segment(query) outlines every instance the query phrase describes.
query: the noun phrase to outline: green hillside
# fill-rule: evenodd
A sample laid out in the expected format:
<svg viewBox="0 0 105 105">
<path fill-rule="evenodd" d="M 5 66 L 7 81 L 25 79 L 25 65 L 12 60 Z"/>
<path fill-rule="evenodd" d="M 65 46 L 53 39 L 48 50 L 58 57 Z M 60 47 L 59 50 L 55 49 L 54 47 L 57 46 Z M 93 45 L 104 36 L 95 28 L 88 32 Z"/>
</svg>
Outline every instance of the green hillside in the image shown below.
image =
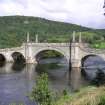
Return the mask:
<svg viewBox="0 0 105 105">
<path fill-rule="evenodd" d="M 71 24 L 60 22 L 51 21 L 40 18 L 31 17 L 21 16 L 3 16 L 5 17 L 0 17 L 0 48 L 10 47 L 19 46 L 23 43 L 21 42 L 26 42 L 26 33 L 29 32 L 30 32 L 31 41 L 34 41 L 35 39 L 35 35 L 38 34 L 40 42 L 68 42 L 70 37 L 71 35 L 72 37 L 72 32 L 75 31 L 77 32 L 77 39 L 78 37 L 78 32 L 82 31 L 82 36 L 84 41 L 87 41 L 91 43 L 96 43 L 100 41 L 100 40 L 104 40 L 105 34 L 105 30 L 97 30 L 84 27 L 72 24 Z"/>
</svg>

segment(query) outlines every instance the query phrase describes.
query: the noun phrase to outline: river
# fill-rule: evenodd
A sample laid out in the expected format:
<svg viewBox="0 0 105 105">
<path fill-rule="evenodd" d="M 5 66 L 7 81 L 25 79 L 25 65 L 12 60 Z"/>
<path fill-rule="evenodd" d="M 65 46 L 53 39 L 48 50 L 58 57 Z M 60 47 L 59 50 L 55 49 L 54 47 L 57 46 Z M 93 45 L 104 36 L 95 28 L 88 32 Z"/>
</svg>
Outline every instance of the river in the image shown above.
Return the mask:
<svg viewBox="0 0 105 105">
<path fill-rule="evenodd" d="M 88 83 L 88 81 L 83 78 L 85 77 L 82 76 L 79 68 L 73 68 L 71 72 L 71 74 L 68 69 L 68 65 L 65 59 L 63 58 L 58 59 L 60 58 L 53 59 L 55 58 L 48 58 L 50 59 L 45 59 L 40 61 L 38 65 L 32 64 L 22 65 L 20 64 L 6 63 L 4 66 L 0 67 L 0 105 L 9 105 L 9 104 L 14 102 L 17 103 L 23 102 L 26 105 L 36 105 L 30 101 L 28 97 L 28 95 L 31 91 L 34 84 L 35 86 L 35 81 L 38 75 L 43 72 L 47 72 L 48 73 L 49 81 L 49 87 L 55 91 L 60 92 L 64 89 L 67 89 L 71 91 L 79 89 L 79 88 L 87 85 Z M 90 59 L 92 62 L 96 62 L 98 61 L 93 61 L 91 57 L 86 61 L 85 66 L 88 64 L 89 66 Z M 89 68 L 88 70 L 86 69 L 87 74 L 89 74 L 90 73 Z M 91 72 L 92 74 L 93 72 L 93 71 Z M 100 60 L 99 58 L 98 60 Z M 92 64 L 91 62 L 90 64 Z"/>
</svg>

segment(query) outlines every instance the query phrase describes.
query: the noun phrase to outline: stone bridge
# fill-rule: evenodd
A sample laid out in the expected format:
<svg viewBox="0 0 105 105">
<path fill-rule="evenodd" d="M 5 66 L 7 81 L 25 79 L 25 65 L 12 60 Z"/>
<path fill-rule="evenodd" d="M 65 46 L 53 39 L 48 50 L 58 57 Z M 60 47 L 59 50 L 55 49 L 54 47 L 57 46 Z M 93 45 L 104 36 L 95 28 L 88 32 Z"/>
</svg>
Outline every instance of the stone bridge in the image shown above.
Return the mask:
<svg viewBox="0 0 105 105">
<path fill-rule="evenodd" d="M 0 55 L 3 55 L 5 58 L 7 62 L 14 62 L 13 57 L 12 58 L 13 53 L 18 52 L 22 54 L 26 60 L 27 63 L 37 63 L 36 58 L 37 54 L 39 54 L 41 52 L 48 50 L 53 50 L 58 52 L 62 54 L 66 58 L 68 63 L 69 63 L 70 54 L 70 50 L 71 52 L 71 59 L 72 67 L 81 67 L 81 60 L 82 60 L 86 57 L 92 55 L 96 55 L 102 57 L 104 60 L 105 58 L 105 50 L 101 51 L 101 50 L 92 49 L 88 47 L 88 44 L 82 43 L 80 42 L 76 43 L 72 42 L 74 43 L 71 43 L 71 50 L 70 49 L 70 43 L 37 43 L 39 42 L 35 43 L 27 42 L 28 43 L 23 43 L 21 47 L 12 48 L 0 49 Z"/>
</svg>

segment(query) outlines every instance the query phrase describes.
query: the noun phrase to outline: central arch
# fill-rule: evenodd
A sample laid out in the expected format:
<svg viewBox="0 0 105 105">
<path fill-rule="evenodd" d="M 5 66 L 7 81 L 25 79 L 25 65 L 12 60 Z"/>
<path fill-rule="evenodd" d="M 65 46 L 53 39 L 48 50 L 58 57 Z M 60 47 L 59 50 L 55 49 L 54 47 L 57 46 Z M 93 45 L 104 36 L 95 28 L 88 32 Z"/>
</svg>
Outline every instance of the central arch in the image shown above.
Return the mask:
<svg viewBox="0 0 105 105">
<path fill-rule="evenodd" d="M 65 52 L 60 49 L 52 48 L 45 48 L 38 50 L 34 56 L 37 61 L 38 54 L 39 55 L 44 52 L 49 51 L 51 51 L 59 53 L 59 55 L 60 55 L 66 59 L 67 63 L 69 62 L 69 57 L 68 57 L 66 53 L 65 55 Z"/>
<path fill-rule="evenodd" d="M 48 57 L 49 58 L 59 57 L 63 57 L 65 56 L 60 53 L 54 50 L 44 50 L 40 52 L 36 55 L 36 61 L 38 57 L 38 59 L 43 58 L 41 59 L 46 58 Z"/>
</svg>

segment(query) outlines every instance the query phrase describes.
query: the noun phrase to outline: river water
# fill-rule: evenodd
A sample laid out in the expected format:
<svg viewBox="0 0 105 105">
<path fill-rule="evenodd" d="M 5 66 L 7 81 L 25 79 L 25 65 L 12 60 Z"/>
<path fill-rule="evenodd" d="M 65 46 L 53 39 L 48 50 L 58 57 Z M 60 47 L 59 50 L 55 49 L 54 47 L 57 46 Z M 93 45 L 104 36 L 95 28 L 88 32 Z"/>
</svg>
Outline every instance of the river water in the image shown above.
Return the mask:
<svg viewBox="0 0 105 105">
<path fill-rule="evenodd" d="M 8 105 L 11 103 L 16 102 L 14 103 L 19 103 L 23 102 L 26 105 L 36 105 L 30 101 L 28 97 L 28 95 L 31 91 L 34 84 L 35 86 L 35 81 L 37 77 L 40 73 L 44 72 L 48 73 L 50 88 L 58 92 L 62 92 L 63 89 L 67 89 L 73 91 L 71 90 L 76 90 L 88 84 L 87 79 L 86 81 L 82 75 L 81 77 L 81 73 L 79 68 L 73 68 L 71 72 L 69 72 L 68 67 L 68 65 L 65 59 L 64 58 L 60 59 L 56 59 L 58 58 L 54 59 L 45 59 L 40 61 L 39 64 L 35 65 L 36 64 L 29 64 L 25 65 L 17 64 L 8 63 L 1 67 L 0 68 L 0 105 Z M 89 58 L 84 65 L 89 65 L 90 59 L 91 58 Z M 87 74 L 89 75 L 90 71 L 86 69 Z M 94 71 L 90 72 L 93 73 L 93 72 Z M 92 57 L 91 60 L 93 59 Z M 100 60 L 99 58 L 98 60 Z M 94 62 L 93 60 L 92 62 Z M 90 64 L 92 64 L 91 62 Z"/>
</svg>

